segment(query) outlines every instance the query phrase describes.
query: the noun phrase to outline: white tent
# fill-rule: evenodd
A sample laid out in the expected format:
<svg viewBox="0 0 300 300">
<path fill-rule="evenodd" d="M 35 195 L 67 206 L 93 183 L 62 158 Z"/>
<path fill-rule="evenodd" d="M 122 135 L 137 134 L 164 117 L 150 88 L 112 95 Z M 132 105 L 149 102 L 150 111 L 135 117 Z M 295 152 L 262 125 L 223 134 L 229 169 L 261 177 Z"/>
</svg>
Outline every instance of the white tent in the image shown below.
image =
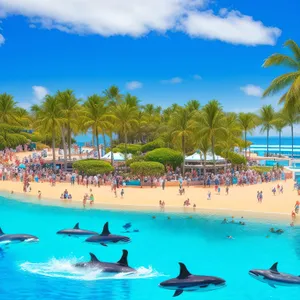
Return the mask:
<svg viewBox="0 0 300 300">
<path fill-rule="evenodd" d="M 201 153 L 195 152 L 195 153 L 191 155 L 186 157 L 185 160 L 187 162 L 200 162 L 204 160 L 204 156 L 203 153 Z M 213 157 L 211 153 L 208 153 L 206 156 L 206 160 L 208 161 L 212 161 L 213 159 Z M 220 162 L 225 160 L 223 159 L 225 158 L 220 157 L 222 156 L 215 155 L 215 160 Z"/>
<path fill-rule="evenodd" d="M 116 161 L 125 161 L 125 155 L 119 152 L 115 153 L 113 153 L 113 160 Z M 109 152 L 105 154 L 101 159 L 107 160 L 111 160 L 111 158 L 112 152 Z M 132 156 L 131 154 L 128 154 L 127 157 L 128 158 L 130 159 Z"/>
</svg>

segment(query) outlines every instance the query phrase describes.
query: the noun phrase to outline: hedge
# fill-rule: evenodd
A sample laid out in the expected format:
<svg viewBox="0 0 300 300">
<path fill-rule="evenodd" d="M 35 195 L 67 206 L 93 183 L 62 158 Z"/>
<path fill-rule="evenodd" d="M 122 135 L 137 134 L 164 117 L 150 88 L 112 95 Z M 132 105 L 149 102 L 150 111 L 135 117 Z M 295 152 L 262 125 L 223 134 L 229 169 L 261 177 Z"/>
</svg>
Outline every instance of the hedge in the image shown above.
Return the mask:
<svg viewBox="0 0 300 300">
<path fill-rule="evenodd" d="M 178 166 L 180 166 L 183 161 L 183 157 L 181 153 L 177 151 L 167 148 L 159 148 L 149 152 L 145 155 L 145 159 L 148 161 L 152 161 L 161 163 L 165 166 L 169 164 L 174 168 Z"/>
<path fill-rule="evenodd" d="M 146 144 L 141 147 L 141 150 L 143 153 L 151 151 L 158 148 L 162 148 L 165 147 L 165 142 L 161 139 L 157 139 L 153 141 Z"/>
<path fill-rule="evenodd" d="M 128 155 L 130 153 L 134 155 L 139 153 L 140 151 L 141 153 L 141 145 L 139 144 L 127 144 L 127 151 Z M 122 143 L 113 148 L 113 152 L 120 152 L 124 154 L 125 152 L 125 145 L 126 144 Z"/>
<path fill-rule="evenodd" d="M 108 173 L 113 171 L 113 168 L 110 163 L 104 161 L 93 159 L 85 159 L 87 160 L 82 160 L 74 162 L 73 164 L 73 168 L 81 173 L 85 175 L 91 176 L 99 174 L 103 174 Z"/>
<path fill-rule="evenodd" d="M 263 173 L 267 173 L 273 170 L 273 167 L 267 166 L 254 166 L 250 167 L 250 168 L 258 173 L 263 174 Z"/>
<path fill-rule="evenodd" d="M 133 158 L 127 160 L 126 164 L 128 165 L 126 166 L 130 166 L 132 163 L 145 161 L 145 157 L 143 156 L 136 156 L 132 157 Z"/>
<path fill-rule="evenodd" d="M 145 162 L 135 162 L 130 165 L 131 172 L 134 174 L 144 176 L 152 176 L 163 175 L 165 170 L 164 165 L 158 162 L 149 162 L 143 161 Z"/>
</svg>

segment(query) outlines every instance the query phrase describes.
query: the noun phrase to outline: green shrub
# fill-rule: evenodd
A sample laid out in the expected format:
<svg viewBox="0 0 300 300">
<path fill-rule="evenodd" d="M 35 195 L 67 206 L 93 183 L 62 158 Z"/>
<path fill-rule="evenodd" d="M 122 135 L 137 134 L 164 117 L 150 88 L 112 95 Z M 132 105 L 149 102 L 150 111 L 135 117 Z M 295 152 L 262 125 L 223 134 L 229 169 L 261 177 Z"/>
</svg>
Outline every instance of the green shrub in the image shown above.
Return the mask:
<svg viewBox="0 0 300 300">
<path fill-rule="evenodd" d="M 247 161 L 245 157 L 244 156 L 234 152 L 228 152 L 226 156 L 227 156 L 227 158 L 231 163 L 233 165 L 246 165 Z"/>
<path fill-rule="evenodd" d="M 134 155 L 140 153 L 141 151 L 141 145 L 137 144 L 127 144 L 127 151 L 128 155 L 130 153 Z M 113 148 L 113 152 L 120 152 L 124 154 L 125 152 L 125 145 L 126 144 L 122 143 Z"/>
<path fill-rule="evenodd" d="M 163 175 L 165 170 L 164 165 L 158 162 L 149 162 L 143 161 L 145 162 L 135 162 L 130 165 L 131 172 L 136 175 L 145 176 L 154 176 Z"/>
<path fill-rule="evenodd" d="M 93 175 L 109 173 L 109 172 L 113 171 L 113 168 L 109 162 L 93 159 L 85 159 L 87 160 L 82 160 L 74 162 L 73 164 L 73 168 L 81 173 L 82 173 L 89 176 Z"/>
<path fill-rule="evenodd" d="M 127 162 L 127 166 L 130 166 L 132 163 L 145 161 L 145 157 L 141 156 L 135 156 L 131 159 L 128 159 Z"/>
<path fill-rule="evenodd" d="M 161 139 L 157 139 L 153 141 L 146 144 L 141 147 L 141 150 L 143 153 L 151 151 L 158 148 L 162 148 L 165 147 L 165 142 Z"/>
<path fill-rule="evenodd" d="M 261 174 L 270 172 L 273 168 L 274 167 L 266 166 L 254 166 L 250 167 L 252 170 L 256 171 L 256 172 Z"/>
<path fill-rule="evenodd" d="M 159 148 L 149 152 L 145 155 L 145 159 L 148 161 L 152 161 L 161 163 L 165 166 L 169 164 L 174 168 L 175 168 L 180 165 L 183 161 L 183 157 L 181 153 L 177 151 L 167 148 Z"/>
</svg>

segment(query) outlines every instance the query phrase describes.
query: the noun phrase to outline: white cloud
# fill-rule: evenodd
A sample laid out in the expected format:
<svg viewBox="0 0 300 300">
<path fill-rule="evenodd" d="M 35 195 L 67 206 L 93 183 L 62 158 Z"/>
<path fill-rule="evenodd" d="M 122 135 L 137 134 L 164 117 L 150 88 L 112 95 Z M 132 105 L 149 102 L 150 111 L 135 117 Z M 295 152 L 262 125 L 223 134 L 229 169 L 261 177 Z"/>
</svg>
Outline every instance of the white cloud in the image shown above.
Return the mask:
<svg viewBox="0 0 300 300">
<path fill-rule="evenodd" d="M 175 77 L 173 78 L 172 78 L 168 80 L 161 80 L 161 83 L 166 84 L 178 84 L 182 82 L 183 80 L 183 79 L 179 77 Z"/>
<path fill-rule="evenodd" d="M 30 28 L 34 24 L 47 29 L 55 29 L 69 33 L 92 34 L 98 34 L 103 36 L 126 35 L 137 37 L 145 35 L 152 31 L 163 33 L 169 30 L 176 30 L 185 32 L 194 37 L 216 39 L 235 44 L 257 45 L 261 44 L 274 45 L 281 31 L 277 28 L 267 27 L 260 21 L 254 21 L 252 17 L 243 15 L 237 11 L 220 10 L 217 16 L 211 11 L 206 9 L 207 5 L 211 0 L 131 0 L 62 0 L 0 0 L 0 10 L 3 15 L 23 15 L 30 19 Z"/>
<path fill-rule="evenodd" d="M 246 95 L 250 96 L 261 97 L 263 93 L 263 89 L 259 86 L 251 85 L 253 84 L 249 84 L 240 88 Z"/>
<path fill-rule="evenodd" d="M 5 43 L 5 39 L 3 35 L 1 33 L 0 35 L 0 46 Z"/>
<path fill-rule="evenodd" d="M 256 45 L 275 45 L 277 38 L 281 35 L 281 30 L 275 27 L 267 27 L 260 21 L 256 21 L 250 16 L 243 15 L 238 11 L 229 11 L 226 9 L 221 9 L 218 16 L 211 11 L 190 11 L 183 20 L 181 25 L 181 29 L 191 36 L 201 38 L 205 38 L 213 40 L 219 40 L 233 44 Z"/>
<path fill-rule="evenodd" d="M 126 88 L 129 90 L 133 90 L 137 89 L 142 88 L 143 84 L 141 82 L 137 81 L 130 81 L 132 82 L 127 82 L 126 84 Z"/>
<path fill-rule="evenodd" d="M 192 76 L 194 77 L 193 78 L 196 80 L 202 80 L 202 77 L 200 75 L 196 74 Z"/>
<path fill-rule="evenodd" d="M 32 86 L 34 97 L 34 102 L 39 102 L 43 100 L 48 93 L 49 95 L 49 93 L 48 89 L 42 86 Z"/>
</svg>

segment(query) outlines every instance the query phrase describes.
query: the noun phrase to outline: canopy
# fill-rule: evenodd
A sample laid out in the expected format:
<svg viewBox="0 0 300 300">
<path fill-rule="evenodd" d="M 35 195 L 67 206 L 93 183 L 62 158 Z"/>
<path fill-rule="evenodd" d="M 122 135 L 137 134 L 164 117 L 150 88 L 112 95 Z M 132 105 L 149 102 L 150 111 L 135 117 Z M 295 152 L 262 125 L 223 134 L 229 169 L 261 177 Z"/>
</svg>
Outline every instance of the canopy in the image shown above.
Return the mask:
<svg viewBox="0 0 300 300">
<path fill-rule="evenodd" d="M 199 162 L 204 160 L 204 156 L 203 153 L 199 152 L 200 153 L 196 152 L 195 153 L 191 155 L 186 157 L 185 160 L 187 162 Z M 206 160 L 209 161 L 213 161 L 213 157 L 211 153 L 208 153 L 206 156 Z M 222 156 L 215 155 L 215 160 L 218 161 L 224 161 L 224 158 L 220 157 Z"/>
<path fill-rule="evenodd" d="M 125 161 L 125 155 L 123 153 L 117 152 L 118 153 L 113 153 L 113 160 L 116 161 Z M 109 152 L 105 154 L 101 159 L 107 160 L 111 160 L 111 158 L 112 152 Z M 128 153 L 127 158 L 131 158 L 132 156 L 133 155 L 129 154 Z"/>
</svg>

